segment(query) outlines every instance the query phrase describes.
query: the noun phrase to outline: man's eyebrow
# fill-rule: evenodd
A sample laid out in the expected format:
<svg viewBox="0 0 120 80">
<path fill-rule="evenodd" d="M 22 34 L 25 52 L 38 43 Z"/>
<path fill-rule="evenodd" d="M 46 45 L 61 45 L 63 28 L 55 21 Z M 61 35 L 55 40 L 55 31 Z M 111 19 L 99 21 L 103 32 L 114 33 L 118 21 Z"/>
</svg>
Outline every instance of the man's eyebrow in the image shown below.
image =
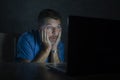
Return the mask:
<svg viewBox="0 0 120 80">
<path fill-rule="evenodd" d="M 61 27 L 60 23 L 58 26 L 59 27 Z"/>
<path fill-rule="evenodd" d="M 49 23 L 47 23 L 47 25 L 52 25 Z"/>
</svg>

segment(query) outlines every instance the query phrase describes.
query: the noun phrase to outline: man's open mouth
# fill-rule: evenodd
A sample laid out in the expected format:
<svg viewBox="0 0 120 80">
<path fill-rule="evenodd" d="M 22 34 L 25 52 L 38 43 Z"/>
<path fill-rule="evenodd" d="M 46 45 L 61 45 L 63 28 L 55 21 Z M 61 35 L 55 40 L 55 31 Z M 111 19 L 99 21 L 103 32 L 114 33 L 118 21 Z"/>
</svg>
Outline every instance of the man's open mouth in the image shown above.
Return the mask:
<svg viewBox="0 0 120 80">
<path fill-rule="evenodd" d="M 58 37 L 50 37 L 50 40 L 55 41 L 57 38 Z"/>
</svg>

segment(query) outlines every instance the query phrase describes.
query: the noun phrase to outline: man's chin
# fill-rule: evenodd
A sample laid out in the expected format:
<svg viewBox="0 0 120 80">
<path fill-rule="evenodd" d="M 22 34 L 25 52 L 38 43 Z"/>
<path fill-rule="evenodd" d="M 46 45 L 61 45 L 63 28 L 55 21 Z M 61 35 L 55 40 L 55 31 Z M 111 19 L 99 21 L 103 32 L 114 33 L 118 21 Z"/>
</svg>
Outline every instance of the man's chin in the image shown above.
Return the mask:
<svg viewBox="0 0 120 80">
<path fill-rule="evenodd" d="M 50 41 L 52 45 L 54 45 L 56 41 Z"/>
<path fill-rule="evenodd" d="M 55 44 L 55 41 L 51 41 L 51 44 Z"/>
</svg>

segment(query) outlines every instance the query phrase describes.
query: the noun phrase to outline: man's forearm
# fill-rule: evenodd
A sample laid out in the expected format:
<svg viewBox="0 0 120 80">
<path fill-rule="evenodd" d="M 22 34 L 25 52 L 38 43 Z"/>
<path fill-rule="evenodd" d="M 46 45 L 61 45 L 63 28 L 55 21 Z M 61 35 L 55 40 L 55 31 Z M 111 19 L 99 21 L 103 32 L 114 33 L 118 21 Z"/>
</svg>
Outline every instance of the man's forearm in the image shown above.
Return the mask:
<svg viewBox="0 0 120 80">
<path fill-rule="evenodd" d="M 45 61 L 48 57 L 50 53 L 50 50 L 42 50 L 35 58 L 32 62 L 43 63 L 45 63 Z"/>
<path fill-rule="evenodd" d="M 32 62 L 43 63 L 45 63 L 46 60 L 50 54 L 51 49 L 50 51 L 49 49 L 47 50 L 42 50 L 35 58 Z M 59 56 L 57 50 L 56 53 L 51 53 L 51 63 L 60 63 L 60 61 Z"/>
</svg>

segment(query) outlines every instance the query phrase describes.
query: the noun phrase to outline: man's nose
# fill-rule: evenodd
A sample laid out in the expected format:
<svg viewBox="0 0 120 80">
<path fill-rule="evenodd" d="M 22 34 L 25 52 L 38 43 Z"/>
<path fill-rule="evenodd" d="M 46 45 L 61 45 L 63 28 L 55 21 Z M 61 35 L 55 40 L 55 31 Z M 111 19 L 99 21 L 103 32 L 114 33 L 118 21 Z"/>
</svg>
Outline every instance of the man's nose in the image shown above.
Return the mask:
<svg viewBox="0 0 120 80">
<path fill-rule="evenodd" d="M 52 30 L 53 35 L 54 34 L 58 31 L 54 28 L 53 30 Z"/>
</svg>

